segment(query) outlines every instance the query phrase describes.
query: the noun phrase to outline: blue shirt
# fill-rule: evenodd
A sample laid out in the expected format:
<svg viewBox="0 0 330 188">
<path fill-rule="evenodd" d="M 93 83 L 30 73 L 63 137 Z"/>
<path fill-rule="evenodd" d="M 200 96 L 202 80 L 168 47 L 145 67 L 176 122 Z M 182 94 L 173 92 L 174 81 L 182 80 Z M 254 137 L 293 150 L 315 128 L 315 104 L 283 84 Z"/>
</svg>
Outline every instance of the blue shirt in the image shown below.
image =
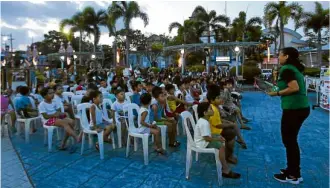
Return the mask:
<svg viewBox="0 0 330 188">
<path fill-rule="evenodd" d="M 140 94 L 138 93 L 134 93 L 131 97 L 131 102 L 137 104 L 139 107 L 141 103 L 140 102 Z"/>
<path fill-rule="evenodd" d="M 15 101 L 15 105 L 14 103 L 16 111 L 21 110 L 27 108 L 30 104 L 31 106 L 31 102 L 29 97 L 25 96 L 20 96 L 16 98 Z"/>
</svg>

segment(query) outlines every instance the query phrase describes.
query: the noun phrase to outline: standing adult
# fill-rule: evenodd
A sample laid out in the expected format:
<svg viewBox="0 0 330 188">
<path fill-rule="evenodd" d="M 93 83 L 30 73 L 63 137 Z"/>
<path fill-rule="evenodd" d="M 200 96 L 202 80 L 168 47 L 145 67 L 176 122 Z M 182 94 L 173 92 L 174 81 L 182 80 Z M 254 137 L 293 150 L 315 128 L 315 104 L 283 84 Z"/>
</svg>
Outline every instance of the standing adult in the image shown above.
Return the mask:
<svg viewBox="0 0 330 188">
<path fill-rule="evenodd" d="M 271 96 L 281 96 L 281 106 L 283 110 L 281 122 L 281 129 L 282 141 L 286 149 L 287 167 L 286 169 L 281 169 L 279 174 L 275 174 L 274 177 L 277 181 L 298 184 L 303 180 L 300 173 L 300 151 L 297 139 L 299 131 L 303 123 L 310 113 L 310 109 L 304 81 L 304 77 L 302 73 L 305 67 L 300 63 L 298 50 L 292 47 L 288 47 L 281 50 L 279 56 L 279 62 L 282 66 L 279 72 L 279 77 L 277 83 L 279 90 L 267 93 Z"/>
</svg>

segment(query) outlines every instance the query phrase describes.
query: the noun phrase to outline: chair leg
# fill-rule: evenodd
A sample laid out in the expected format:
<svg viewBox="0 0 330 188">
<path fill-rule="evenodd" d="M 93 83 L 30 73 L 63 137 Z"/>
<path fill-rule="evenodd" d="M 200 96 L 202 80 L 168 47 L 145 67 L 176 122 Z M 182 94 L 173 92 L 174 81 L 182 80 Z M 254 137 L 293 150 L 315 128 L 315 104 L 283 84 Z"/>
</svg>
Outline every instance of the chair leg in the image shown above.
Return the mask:
<svg viewBox="0 0 330 188">
<path fill-rule="evenodd" d="M 114 135 L 112 131 L 111 133 L 111 137 L 113 150 L 114 149 L 116 148 L 115 143 Z"/>
<path fill-rule="evenodd" d="M 149 137 L 148 135 L 144 135 L 142 139 L 143 145 L 144 160 L 144 164 L 147 165 L 148 165 L 148 137 Z"/>
<path fill-rule="evenodd" d="M 127 137 L 127 142 L 126 153 L 126 157 L 128 157 L 130 148 L 130 139 L 131 141 L 130 136 L 129 134 Z"/>
<path fill-rule="evenodd" d="M 92 136 L 94 136 L 92 134 L 88 134 L 89 140 L 89 149 L 91 149 L 93 144 L 93 140 Z"/>
<path fill-rule="evenodd" d="M 116 124 L 117 131 L 118 145 L 119 148 L 122 148 L 122 143 L 121 136 L 122 138 L 121 131 L 121 125 L 118 121 Z"/>
<path fill-rule="evenodd" d="M 57 128 L 57 141 L 61 140 L 60 139 L 60 130 L 61 129 Z M 63 131 L 64 131 L 64 130 L 63 129 Z"/>
<path fill-rule="evenodd" d="M 48 138 L 47 134 L 47 130 L 48 129 L 44 128 L 44 143 L 45 147 L 47 144 L 47 136 Z"/>
<path fill-rule="evenodd" d="M 52 148 L 52 140 L 53 130 L 55 130 L 51 128 L 49 129 L 48 130 L 48 152 L 51 152 Z"/>
<path fill-rule="evenodd" d="M 134 151 L 136 152 L 138 148 L 138 144 L 137 141 L 138 141 L 136 137 L 134 137 Z"/>
<path fill-rule="evenodd" d="M 100 155 L 100 159 L 103 160 L 104 158 L 104 148 L 103 135 L 103 131 L 97 134 L 98 138 L 99 149 Z"/>
<path fill-rule="evenodd" d="M 200 153 L 196 152 L 196 163 L 198 160 L 199 154 Z"/>
<path fill-rule="evenodd" d="M 167 131 L 167 126 L 161 126 L 160 129 L 161 129 L 161 133 L 162 147 L 165 151 L 166 149 L 166 145 Z"/>
<path fill-rule="evenodd" d="M 218 181 L 220 187 L 223 183 L 222 174 L 222 167 L 219 157 L 219 150 L 216 150 L 215 155 L 216 167 L 217 169 Z"/>
<path fill-rule="evenodd" d="M 85 142 L 85 134 L 83 131 L 82 136 L 81 149 L 81 155 L 83 155 L 84 148 Z"/>
<path fill-rule="evenodd" d="M 26 120 L 24 124 L 25 124 L 24 128 L 25 134 L 25 143 L 29 143 L 29 137 L 30 125 L 31 121 L 30 120 Z"/>
<path fill-rule="evenodd" d="M 189 179 L 189 172 L 191 167 L 192 153 L 191 149 L 189 148 L 187 148 L 186 161 L 186 179 Z"/>
<path fill-rule="evenodd" d="M 19 123 L 17 119 L 15 124 L 17 132 L 16 134 L 19 136 L 21 132 L 21 124 L 20 126 L 21 122 L 20 121 Z"/>
</svg>

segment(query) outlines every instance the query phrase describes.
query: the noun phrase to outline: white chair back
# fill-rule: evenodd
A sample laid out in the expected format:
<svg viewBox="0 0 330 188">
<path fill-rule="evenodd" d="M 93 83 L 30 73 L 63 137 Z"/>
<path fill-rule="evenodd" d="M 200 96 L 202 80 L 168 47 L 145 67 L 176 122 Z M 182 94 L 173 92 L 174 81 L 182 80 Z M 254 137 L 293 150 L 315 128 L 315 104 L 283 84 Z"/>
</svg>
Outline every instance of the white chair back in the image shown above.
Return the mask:
<svg viewBox="0 0 330 188">
<path fill-rule="evenodd" d="M 69 86 L 70 85 L 63 85 L 63 90 L 66 92 Z"/>
<path fill-rule="evenodd" d="M 88 103 L 81 103 L 83 104 L 78 104 L 77 107 L 78 114 L 80 117 L 80 124 L 83 129 L 91 130 L 90 129 L 90 125 L 89 127 L 90 122 L 88 121 L 86 109 L 90 109 L 90 108 L 92 104 Z"/>
<path fill-rule="evenodd" d="M 71 92 L 75 93 L 77 86 L 74 86 L 70 88 L 70 92 Z"/>
<path fill-rule="evenodd" d="M 187 145 L 188 143 L 191 146 L 197 147 L 196 146 L 195 144 L 189 128 L 188 125 L 188 119 L 189 119 L 192 126 L 193 131 L 195 131 L 195 122 L 191 113 L 187 111 L 185 111 L 180 114 L 182 118 L 186 133 L 188 141 Z"/>
<path fill-rule="evenodd" d="M 77 90 L 75 94 L 78 95 L 83 95 L 88 91 L 84 90 L 79 90 L 78 92 Z"/>
<path fill-rule="evenodd" d="M 136 110 L 138 112 L 139 112 L 139 108 L 140 109 L 138 105 L 134 103 L 130 103 L 132 104 L 128 104 L 124 105 L 124 112 L 127 111 L 128 113 L 128 127 L 129 125 L 128 130 L 131 132 L 136 132 L 136 129 L 134 121 L 134 115 L 133 111 Z"/>
<path fill-rule="evenodd" d="M 70 102 L 69 97 L 71 100 L 72 96 L 76 95 L 72 92 L 63 92 L 62 95 L 63 96 L 65 101 Z"/>
<path fill-rule="evenodd" d="M 83 95 L 73 95 L 71 98 L 71 102 L 73 105 L 77 105 L 80 104 L 83 97 Z"/>
<path fill-rule="evenodd" d="M 35 101 L 30 95 L 29 97 L 32 107 L 32 109 L 37 109 L 35 102 Z"/>
<path fill-rule="evenodd" d="M 129 102 L 130 104 L 131 102 L 131 96 L 134 94 L 131 92 L 126 92 L 125 95 L 125 100 Z"/>
<path fill-rule="evenodd" d="M 103 99 L 102 106 L 103 115 L 106 119 L 110 119 L 108 115 L 107 106 L 108 105 L 110 105 L 111 108 L 112 104 L 112 101 L 109 99 Z"/>
</svg>

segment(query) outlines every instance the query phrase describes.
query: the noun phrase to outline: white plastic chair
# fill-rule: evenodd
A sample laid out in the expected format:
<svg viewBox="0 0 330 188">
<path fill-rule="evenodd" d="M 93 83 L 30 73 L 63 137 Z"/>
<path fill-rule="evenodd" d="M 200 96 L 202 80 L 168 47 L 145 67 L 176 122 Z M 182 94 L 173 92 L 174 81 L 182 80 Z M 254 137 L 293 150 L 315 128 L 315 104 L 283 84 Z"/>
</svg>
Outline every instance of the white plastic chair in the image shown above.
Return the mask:
<svg viewBox="0 0 330 188">
<path fill-rule="evenodd" d="M 15 107 L 16 105 L 17 98 L 15 98 L 13 102 L 14 104 L 14 109 L 16 117 L 16 122 L 15 126 L 17 130 L 17 132 L 18 136 L 21 132 L 21 125 L 20 127 L 19 123 L 24 123 L 25 142 L 25 143 L 29 143 L 30 139 L 29 138 L 30 130 L 30 126 L 32 121 L 36 121 L 41 118 L 40 117 L 28 118 L 20 118 L 20 116 L 17 112 Z M 31 97 L 29 97 L 32 104 L 33 107 L 33 103 L 35 107 L 35 105 L 34 101 Z M 32 102 L 31 100 L 32 99 Z"/>
<path fill-rule="evenodd" d="M 70 102 L 71 98 L 75 95 L 73 92 L 63 92 L 62 95 L 63 96 L 65 101 Z M 70 97 L 70 101 L 69 99 Z"/>
<path fill-rule="evenodd" d="M 181 117 L 183 118 L 183 122 L 186 130 L 187 136 L 187 146 L 186 165 L 186 179 L 189 179 L 189 172 L 192 165 L 192 151 L 195 151 L 196 153 L 196 158 L 197 160 L 198 153 L 212 153 L 215 155 L 216 167 L 217 169 L 218 181 L 220 187 L 223 183 L 222 176 L 222 167 L 221 163 L 219 159 L 219 151 L 218 149 L 208 148 L 200 148 L 196 146 L 188 127 L 187 120 L 189 119 L 192 125 L 193 131 L 195 128 L 195 123 L 194 121 L 191 113 L 187 111 L 185 111 L 181 113 Z"/>
<path fill-rule="evenodd" d="M 75 93 L 76 91 L 77 86 L 74 86 L 70 88 L 70 92 Z"/>
<path fill-rule="evenodd" d="M 103 99 L 103 104 L 102 102 L 103 110 L 102 108 L 103 112 L 103 116 L 105 120 L 109 122 L 113 122 L 113 119 L 110 119 L 108 115 L 107 106 L 108 105 L 112 106 L 112 101 L 109 99 Z M 121 148 L 122 148 L 122 144 L 121 135 L 122 137 L 121 130 L 121 125 L 119 121 L 117 119 L 116 123 L 116 127 L 118 140 L 118 147 Z"/>
<path fill-rule="evenodd" d="M 126 92 L 125 95 L 125 100 L 129 102 L 130 104 L 131 102 L 131 96 L 134 94 L 131 92 Z"/>
<path fill-rule="evenodd" d="M 77 107 L 81 102 L 84 95 L 75 95 L 71 97 L 71 102 L 74 114 L 75 114 L 75 118 L 78 119 L 80 119 L 80 115 L 79 117 L 78 112 L 75 112 L 74 108 L 78 108 Z"/>
<path fill-rule="evenodd" d="M 63 85 L 63 90 L 66 91 L 68 90 L 66 89 L 70 86 L 68 85 Z"/>
<path fill-rule="evenodd" d="M 80 91 L 76 91 L 75 94 L 78 95 L 83 95 L 88 91 L 84 90 L 78 90 Z"/>
<path fill-rule="evenodd" d="M 128 104 L 124 106 L 124 109 L 127 108 L 128 114 L 128 133 L 127 142 L 126 153 L 126 157 L 128 157 L 130 148 L 130 137 L 134 137 L 134 151 L 137 151 L 137 138 L 141 138 L 142 140 L 143 149 L 144 157 L 144 164 L 147 165 L 148 165 L 148 147 L 149 141 L 148 143 L 148 138 L 150 134 L 146 133 L 145 134 L 137 133 L 137 128 L 135 128 L 134 121 L 134 117 L 133 110 L 137 110 L 138 113 L 139 111 L 139 106 L 133 103 L 132 104 Z"/>
<path fill-rule="evenodd" d="M 81 150 L 81 155 L 83 155 L 85 140 L 85 134 L 88 134 L 89 136 L 89 147 L 90 149 L 93 144 L 93 141 L 91 135 L 96 134 L 98 138 L 99 149 L 100 155 L 100 159 L 104 159 L 104 144 L 103 135 L 104 131 L 98 132 L 90 129 L 90 124 L 88 121 L 86 110 L 90 108 L 92 104 L 88 103 L 82 103 L 77 106 L 79 116 L 81 117 L 80 122 L 81 127 L 83 132 Z M 111 135 L 111 136 L 113 148 L 115 148 L 114 141 L 114 137 L 112 132 Z"/>
<path fill-rule="evenodd" d="M 197 123 L 197 122 L 199 118 L 197 110 L 198 105 L 196 104 L 197 105 L 193 105 L 192 107 L 194 114 L 194 115 L 196 119 L 195 123 Z"/>
</svg>

